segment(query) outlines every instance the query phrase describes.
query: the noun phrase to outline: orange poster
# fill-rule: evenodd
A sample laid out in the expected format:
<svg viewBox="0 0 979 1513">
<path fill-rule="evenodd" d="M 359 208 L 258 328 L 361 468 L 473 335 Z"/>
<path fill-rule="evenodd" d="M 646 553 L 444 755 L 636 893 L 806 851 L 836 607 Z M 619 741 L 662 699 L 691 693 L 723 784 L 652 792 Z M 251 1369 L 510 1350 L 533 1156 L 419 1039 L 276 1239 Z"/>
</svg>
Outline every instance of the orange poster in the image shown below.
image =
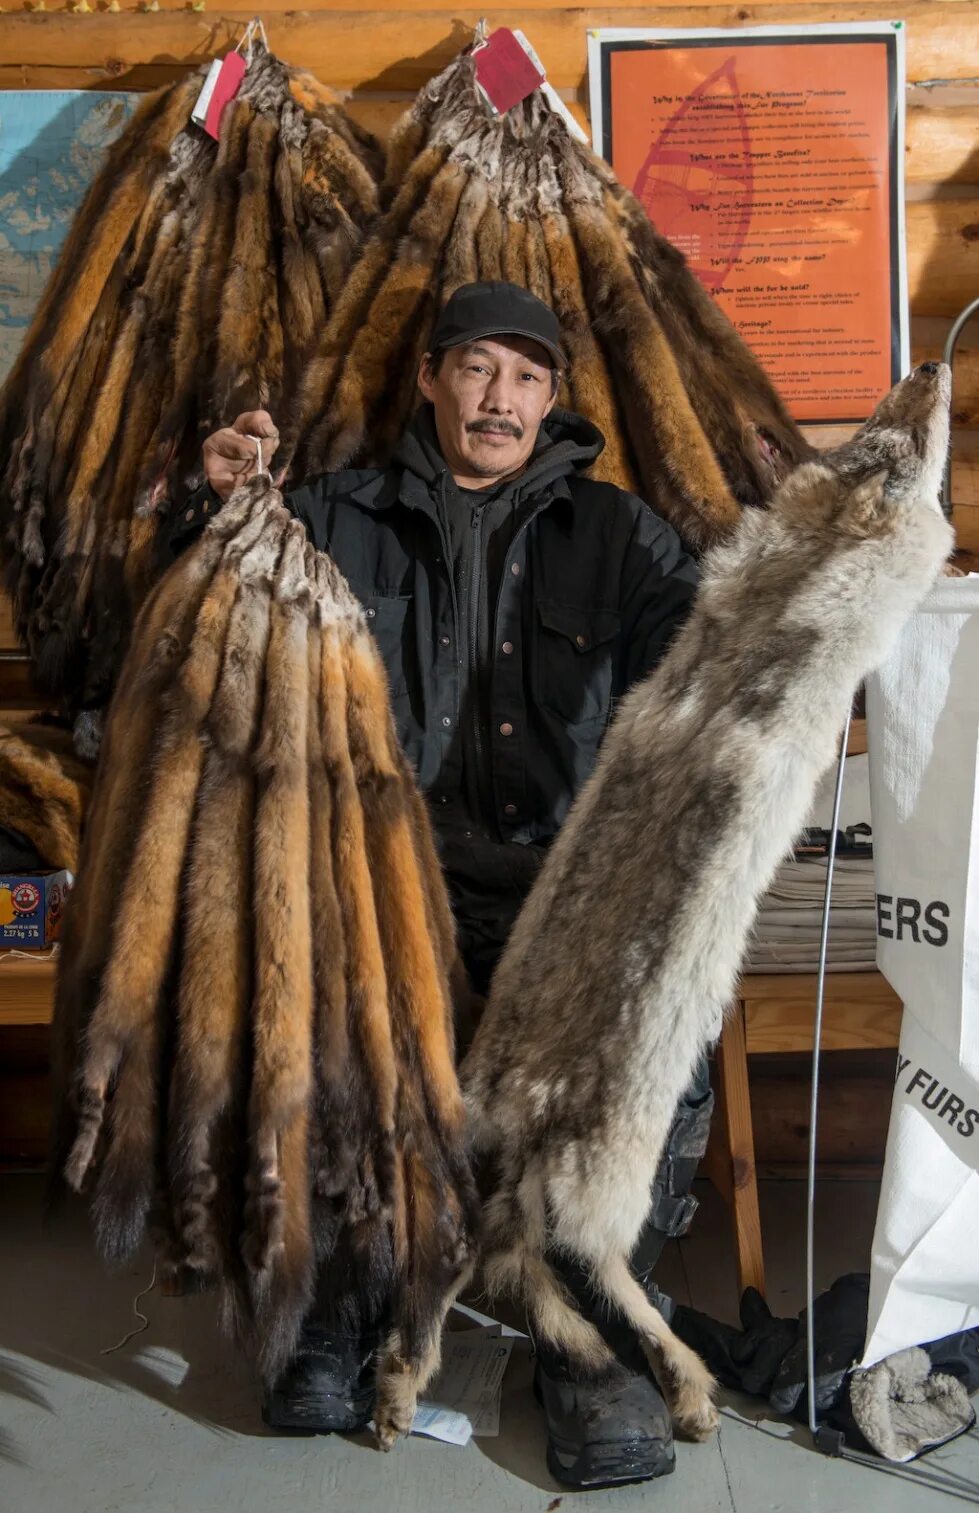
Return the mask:
<svg viewBox="0 0 979 1513">
<path fill-rule="evenodd" d="M 907 320 L 903 246 L 902 136 L 903 34 L 899 22 L 867 25 L 697 33 L 601 31 L 591 34 L 589 59 L 595 144 L 624 184 L 634 190 L 656 227 L 677 246 L 776 382 L 797 421 L 846 423 L 864 419 L 906 368 Z"/>
</svg>

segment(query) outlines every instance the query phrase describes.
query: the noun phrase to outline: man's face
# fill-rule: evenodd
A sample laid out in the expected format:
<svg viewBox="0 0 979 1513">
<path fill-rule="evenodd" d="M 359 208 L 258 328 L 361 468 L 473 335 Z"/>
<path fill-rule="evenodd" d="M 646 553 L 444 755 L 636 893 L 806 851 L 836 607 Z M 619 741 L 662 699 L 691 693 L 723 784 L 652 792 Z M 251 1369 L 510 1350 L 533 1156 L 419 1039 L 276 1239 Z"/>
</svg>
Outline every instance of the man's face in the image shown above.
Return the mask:
<svg viewBox="0 0 979 1513">
<path fill-rule="evenodd" d="M 531 456 L 541 423 L 555 405 L 550 358 L 544 347 L 530 339 L 515 335 L 485 337 L 445 351 L 437 373 L 432 373 L 428 353 L 423 360 L 418 382 L 422 395 L 433 404 L 440 449 L 455 478 L 472 480 L 474 487 L 519 472 Z"/>
</svg>

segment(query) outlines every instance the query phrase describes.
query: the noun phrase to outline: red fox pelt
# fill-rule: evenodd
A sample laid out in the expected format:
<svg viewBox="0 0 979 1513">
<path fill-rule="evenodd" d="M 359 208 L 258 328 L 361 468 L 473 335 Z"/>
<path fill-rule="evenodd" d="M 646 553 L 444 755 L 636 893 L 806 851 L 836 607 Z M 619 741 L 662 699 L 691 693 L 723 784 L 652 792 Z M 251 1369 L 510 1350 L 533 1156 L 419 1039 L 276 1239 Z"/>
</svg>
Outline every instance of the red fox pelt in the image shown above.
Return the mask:
<svg viewBox="0 0 979 1513">
<path fill-rule="evenodd" d="M 379 1366 L 378 1435 L 387 1446 L 405 1426 L 397 1413 L 401 1377 L 425 1380 L 435 1368 L 445 1301 L 472 1265 L 479 1210 L 464 1143 L 464 1114 L 454 1064 L 449 976 L 456 969 L 454 929 L 424 806 L 396 739 L 383 667 L 362 610 L 330 560 L 315 552 L 264 476 L 241 488 L 155 589 L 141 611 L 112 705 L 65 933 L 55 1014 L 59 1118 L 52 1159 L 70 1187 L 91 1193 L 99 1247 L 110 1258 L 131 1256 L 149 1227 L 172 1285 L 216 1288 L 269 1378 L 289 1359 L 316 1283 L 320 1303 L 333 1281 L 338 1318 L 383 1299 L 391 1304 L 392 1332 Z"/>
</svg>

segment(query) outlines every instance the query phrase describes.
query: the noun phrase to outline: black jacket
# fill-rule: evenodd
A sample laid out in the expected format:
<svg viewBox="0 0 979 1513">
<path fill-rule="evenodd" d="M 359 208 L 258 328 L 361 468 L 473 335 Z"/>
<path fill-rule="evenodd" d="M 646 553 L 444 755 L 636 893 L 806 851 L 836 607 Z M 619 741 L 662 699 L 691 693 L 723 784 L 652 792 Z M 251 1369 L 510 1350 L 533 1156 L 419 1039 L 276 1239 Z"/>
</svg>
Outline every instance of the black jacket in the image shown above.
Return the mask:
<svg viewBox="0 0 979 1513">
<path fill-rule="evenodd" d="M 522 476 L 500 489 L 477 494 L 457 489 L 438 450 L 431 412 L 422 409 L 387 469 L 338 472 L 312 479 L 286 494 L 286 506 L 304 522 L 315 545 L 329 553 L 363 603 L 387 668 L 398 734 L 430 803 L 467 959 L 478 986 L 483 983 L 544 854 L 593 765 L 616 699 L 656 664 L 691 604 L 698 573 L 672 528 L 634 495 L 582 476 L 605 444 L 592 423 L 556 408 L 545 423 L 533 457 Z M 217 499 L 206 487 L 193 496 L 168 537 L 174 553 L 201 530 Z"/>
</svg>

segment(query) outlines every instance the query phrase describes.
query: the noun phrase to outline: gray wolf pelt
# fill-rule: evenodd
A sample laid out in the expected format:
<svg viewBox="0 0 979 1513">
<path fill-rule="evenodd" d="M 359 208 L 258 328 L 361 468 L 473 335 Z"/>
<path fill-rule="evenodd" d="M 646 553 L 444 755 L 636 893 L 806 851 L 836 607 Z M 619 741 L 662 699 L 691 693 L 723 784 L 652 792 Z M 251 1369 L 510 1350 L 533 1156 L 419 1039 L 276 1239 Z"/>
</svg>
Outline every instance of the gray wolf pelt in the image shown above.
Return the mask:
<svg viewBox="0 0 979 1513">
<path fill-rule="evenodd" d="M 709 555 L 695 609 L 661 666 L 623 699 L 596 766 L 548 857 L 502 957 L 462 1078 L 477 1150 L 493 1158 L 495 1184 L 485 1205 L 485 1273 L 490 1292 L 509 1291 L 526 1302 L 534 1330 L 592 1371 L 612 1365 L 598 1330 L 580 1314 L 546 1258 L 549 1252 L 575 1259 L 639 1334 L 681 1430 L 702 1438 L 716 1426 L 712 1379 L 701 1360 L 676 1338 L 630 1271 L 629 1258 L 650 1205 L 650 1188 L 677 1104 L 697 1061 L 719 1032 L 760 895 L 804 821 L 818 778 L 832 762 L 855 688 L 889 651 L 903 623 L 939 572 L 953 539 L 937 501 L 948 436 L 949 370 L 930 363 L 899 384 L 850 443 L 794 470 L 766 510 L 747 510 L 729 540 Z"/>
</svg>

